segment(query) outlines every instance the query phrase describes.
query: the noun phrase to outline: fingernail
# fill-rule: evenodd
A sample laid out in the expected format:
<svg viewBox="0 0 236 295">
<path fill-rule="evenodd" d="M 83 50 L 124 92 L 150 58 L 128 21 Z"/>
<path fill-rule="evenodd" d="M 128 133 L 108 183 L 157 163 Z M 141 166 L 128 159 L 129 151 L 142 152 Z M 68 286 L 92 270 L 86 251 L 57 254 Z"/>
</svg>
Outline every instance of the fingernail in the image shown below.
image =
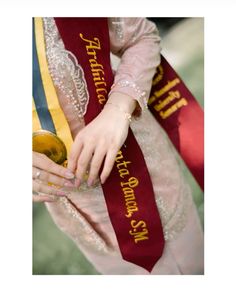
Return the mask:
<svg viewBox="0 0 236 295">
<path fill-rule="evenodd" d="M 73 173 L 69 171 L 68 170 L 65 174 L 65 177 L 69 179 L 73 179 L 75 177 Z"/>
<path fill-rule="evenodd" d="M 87 182 L 88 187 L 89 186 L 92 186 L 94 181 L 92 180 L 94 179 L 89 179 Z"/>
<path fill-rule="evenodd" d="M 64 196 L 65 197 L 67 195 L 66 192 L 61 191 L 57 191 L 56 194 L 58 196 Z"/>
<path fill-rule="evenodd" d="M 68 181 L 67 180 L 64 184 L 65 187 L 71 187 L 69 188 L 75 187 L 75 184 L 72 183 Z"/>
</svg>

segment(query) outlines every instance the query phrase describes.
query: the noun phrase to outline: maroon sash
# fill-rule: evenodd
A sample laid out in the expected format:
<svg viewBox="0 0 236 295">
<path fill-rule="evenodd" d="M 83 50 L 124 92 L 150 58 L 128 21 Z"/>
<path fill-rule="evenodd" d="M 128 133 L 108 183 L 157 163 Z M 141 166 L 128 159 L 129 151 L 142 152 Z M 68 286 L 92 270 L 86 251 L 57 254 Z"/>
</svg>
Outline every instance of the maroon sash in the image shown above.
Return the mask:
<svg viewBox="0 0 236 295">
<path fill-rule="evenodd" d="M 149 108 L 157 120 L 166 132 L 195 178 L 204 191 L 204 114 L 199 104 L 174 70 L 169 64 L 163 56 L 161 58 L 161 62 L 153 79 L 153 84 L 149 101 Z"/>
<path fill-rule="evenodd" d="M 153 188 L 146 164 L 141 150 L 130 128 L 126 142 L 126 147 L 122 147 L 117 156 L 115 164 L 111 173 L 107 181 L 102 186 L 110 219 L 114 229 L 123 258 L 128 261 L 136 264 L 150 271 L 162 254 L 164 246 L 164 237 L 160 218 L 156 204 Z M 113 81 L 113 76 L 110 64 L 110 47 L 108 26 L 106 18 L 55 18 L 55 20 L 66 49 L 73 53 L 84 70 L 86 80 L 90 97 L 89 105 L 85 118 L 86 125 L 99 114 L 107 100 L 107 96 Z"/>
</svg>

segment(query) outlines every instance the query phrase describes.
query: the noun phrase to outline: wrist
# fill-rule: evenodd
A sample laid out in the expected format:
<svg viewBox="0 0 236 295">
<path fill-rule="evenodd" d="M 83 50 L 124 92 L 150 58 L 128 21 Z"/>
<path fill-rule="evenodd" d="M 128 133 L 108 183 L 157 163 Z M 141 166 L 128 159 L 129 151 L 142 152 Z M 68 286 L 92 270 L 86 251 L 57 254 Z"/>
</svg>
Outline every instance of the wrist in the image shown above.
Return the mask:
<svg viewBox="0 0 236 295">
<path fill-rule="evenodd" d="M 122 117 L 121 119 L 127 120 L 130 124 L 131 123 L 132 115 L 132 114 L 125 111 L 120 105 L 113 102 L 107 102 L 105 105 L 104 109 L 106 110 L 110 108 L 111 109 L 113 109 L 113 113 L 115 110 L 115 113 L 120 113 L 118 114 L 123 116 Z M 111 112 L 111 110 L 108 111 Z"/>
<path fill-rule="evenodd" d="M 108 106 L 109 104 L 114 105 L 125 113 L 132 114 L 135 109 L 137 105 L 137 102 L 133 98 L 126 94 L 117 92 L 113 92 L 109 97 L 107 101 Z"/>
</svg>

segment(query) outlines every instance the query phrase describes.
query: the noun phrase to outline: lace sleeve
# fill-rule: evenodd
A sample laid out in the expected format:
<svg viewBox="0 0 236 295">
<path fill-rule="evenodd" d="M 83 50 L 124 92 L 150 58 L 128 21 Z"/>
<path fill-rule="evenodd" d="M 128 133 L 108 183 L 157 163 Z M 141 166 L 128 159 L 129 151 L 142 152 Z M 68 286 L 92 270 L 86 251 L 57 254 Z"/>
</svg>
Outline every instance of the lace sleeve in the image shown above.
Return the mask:
<svg viewBox="0 0 236 295">
<path fill-rule="evenodd" d="M 121 92 L 126 94 L 137 100 L 142 110 L 146 107 L 148 98 L 150 93 L 152 79 L 156 68 L 160 62 L 160 39 L 158 31 L 155 24 L 144 18 L 109 18 L 109 28 L 111 48 L 112 53 L 120 57 L 121 59 L 115 77 L 114 84 L 110 93 L 115 92 Z"/>
</svg>

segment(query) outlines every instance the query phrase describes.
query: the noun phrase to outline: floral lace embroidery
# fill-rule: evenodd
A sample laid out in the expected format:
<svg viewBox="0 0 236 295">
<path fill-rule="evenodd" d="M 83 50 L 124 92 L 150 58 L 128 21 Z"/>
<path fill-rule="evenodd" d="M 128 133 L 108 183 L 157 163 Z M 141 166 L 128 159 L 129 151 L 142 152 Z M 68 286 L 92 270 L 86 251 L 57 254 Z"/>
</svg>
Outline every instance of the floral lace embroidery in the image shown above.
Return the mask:
<svg viewBox="0 0 236 295">
<path fill-rule="evenodd" d="M 60 94 L 66 97 L 69 103 L 73 105 L 75 114 L 79 119 L 83 118 L 84 114 L 86 113 L 89 100 L 89 94 L 87 88 L 87 84 L 85 79 L 83 70 L 79 64 L 75 56 L 69 51 L 65 50 L 64 45 L 57 29 L 55 22 L 53 18 L 43 18 L 44 24 L 46 46 L 47 56 L 49 67 L 50 73 L 57 90 Z"/>
<path fill-rule="evenodd" d="M 66 50 L 57 30 L 55 22 L 53 18 L 43 18 L 45 35 L 46 51 L 49 68 L 50 73 L 59 96 L 60 94 L 67 98 L 69 104 L 73 104 L 75 117 L 81 120 L 86 112 L 89 101 L 89 96 L 83 70 L 78 63 L 75 56 L 70 52 Z M 69 201 L 67 198 L 60 198 L 59 205 L 63 207 L 68 217 L 76 220 L 77 225 L 76 230 L 72 233 L 74 240 L 81 244 L 81 242 L 87 246 L 93 247 L 98 251 L 106 253 L 109 250 L 105 242 L 97 233 L 88 222 Z"/>
</svg>

